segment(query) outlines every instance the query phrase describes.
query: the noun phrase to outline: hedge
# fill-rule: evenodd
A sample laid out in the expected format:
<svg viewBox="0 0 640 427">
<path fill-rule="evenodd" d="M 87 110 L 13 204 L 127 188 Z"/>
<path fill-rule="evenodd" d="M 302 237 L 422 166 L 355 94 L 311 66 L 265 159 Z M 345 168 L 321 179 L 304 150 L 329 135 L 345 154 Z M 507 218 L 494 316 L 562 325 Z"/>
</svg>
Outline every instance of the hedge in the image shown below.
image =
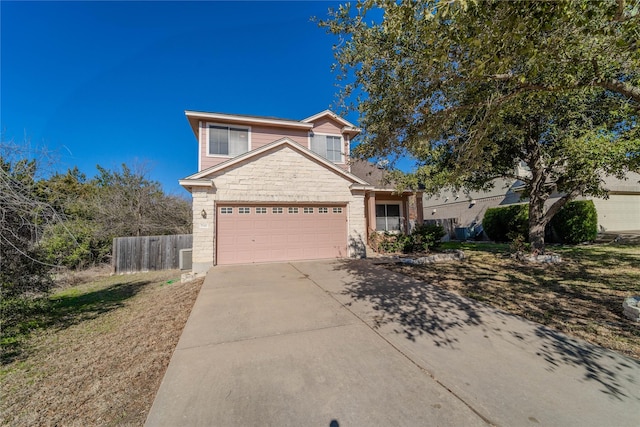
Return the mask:
<svg viewBox="0 0 640 427">
<path fill-rule="evenodd" d="M 552 219 L 550 224 L 553 234 L 557 236 L 561 243 L 575 244 L 583 242 L 594 241 L 597 236 L 597 212 L 593 201 L 589 200 L 571 202 L 564 206 Z"/>
<path fill-rule="evenodd" d="M 597 233 L 597 214 L 594 203 L 589 200 L 568 202 L 552 219 L 549 225 L 550 229 L 546 236 L 556 235 L 560 243 L 572 244 L 595 240 Z M 521 204 L 487 209 L 482 223 L 485 232 L 491 240 L 503 242 L 512 240 L 512 236 L 521 235 L 528 239 L 528 204 Z"/>
<path fill-rule="evenodd" d="M 501 242 L 513 240 L 510 237 L 515 234 L 520 234 L 528 239 L 528 204 L 519 204 L 505 207 L 491 208 L 487 209 L 482 224 L 484 230 L 491 240 Z"/>
</svg>

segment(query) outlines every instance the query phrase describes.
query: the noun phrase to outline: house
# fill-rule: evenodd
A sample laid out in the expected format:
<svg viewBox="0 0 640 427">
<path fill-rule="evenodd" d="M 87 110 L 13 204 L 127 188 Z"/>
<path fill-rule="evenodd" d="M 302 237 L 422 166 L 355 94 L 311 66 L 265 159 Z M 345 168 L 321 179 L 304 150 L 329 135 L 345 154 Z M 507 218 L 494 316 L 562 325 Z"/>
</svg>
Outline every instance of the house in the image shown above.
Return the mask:
<svg viewBox="0 0 640 427">
<path fill-rule="evenodd" d="M 413 223 L 422 223 L 421 194 L 408 193 L 394 194 L 395 190 L 382 185 L 383 172 L 369 164 L 352 165 L 350 159 L 350 144 L 360 131 L 358 127 L 328 110 L 299 121 L 269 117 L 186 111 L 186 116 L 197 141 L 198 171 L 178 182 L 193 195 L 193 243 L 192 266 L 194 273 L 206 272 L 211 266 L 217 265 L 366 256 L 367 235 L 374 231 L 408 232 Z"/>
<path fill-rule="evenodd" d="M 434 220 L 445 225 L 463 228 L 474 228 L 481 224 L 485 213 L 488 208 L 506 206 L 519 203 L 526 203 L 527 199 L 521 199 L 523 187 L 520 181 L 501 179 L 495 179 L 493 189 L 482 192 L 478 191 L 466 193 L 444 192 L 435 196 L 424 196 L 423 205 L 425 221 Z M 625 180 L 621 180 L 614 177 L 603 177 L 603 185 L 609 191 L 608 198 L 580 197 L 576 200 L 583 200 L 587 199 L 593 201 L 598 215 L 598 229 L 602 232 L 640 231 L 640 174 L 629 172 Z M 554 193 L 547 202 L 547 206 L 551 204 L 562 195 Z M 449 237 L 455 237 L 451 229 Z"/>
</svg>

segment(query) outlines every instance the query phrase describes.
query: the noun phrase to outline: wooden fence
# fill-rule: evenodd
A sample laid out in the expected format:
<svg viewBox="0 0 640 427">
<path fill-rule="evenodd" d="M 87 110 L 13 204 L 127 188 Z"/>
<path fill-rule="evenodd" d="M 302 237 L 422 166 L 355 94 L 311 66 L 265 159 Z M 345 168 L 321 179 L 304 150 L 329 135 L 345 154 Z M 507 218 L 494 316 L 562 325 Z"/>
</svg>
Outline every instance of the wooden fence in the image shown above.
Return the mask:
<svg viewBox="0 0 640 427">
<path fill-rule="evenodd" d="M 193 234 L 183 234 L 181 235 L 149 236 L 133 237 L 121 237 L 113 239 L 113 243 L 112 262 L 114 273 L 124 273 L 157 270 L 175 269 L 179 268 L 179 250 L 192 248 Z"/>
</svg>

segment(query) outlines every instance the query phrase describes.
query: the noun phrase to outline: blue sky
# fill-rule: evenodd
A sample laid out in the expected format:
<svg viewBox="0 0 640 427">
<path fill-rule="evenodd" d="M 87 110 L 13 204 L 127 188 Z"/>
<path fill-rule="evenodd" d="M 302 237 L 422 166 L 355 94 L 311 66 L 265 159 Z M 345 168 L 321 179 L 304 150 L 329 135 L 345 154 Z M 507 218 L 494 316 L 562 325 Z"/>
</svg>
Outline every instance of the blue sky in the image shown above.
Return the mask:
<svg viewBox="0 0 640 427">
<path fill-rule="evenodd" d="M 112 169 L 125 162 L 148 161 L 152 169 L 149 177 L 162 183 L 167 192 L 187 194 L 176 181 L 197 171 L 196 141 L 184 115 L 184 109 L 302 119 L 330 107 L 336 99 L 335 75 L 331 71 L 334 38 L 309 20 L 313 16 L 326 17 L 328 8 L 340 4 L 336 2 L 15 2 L 1 1 L 0 5 L 1 23 L 1 125 L 4 139 L 16 142 L 30 141 L 32 147 L 43 146 L 55 151 L 61 160 L 56 166 L 61 173 L 76 165 L 90 177 L 96 173 L 95 164 Z M 345 117 L 357 124 L 357 117 L 352 114 Z"/>
</svg>

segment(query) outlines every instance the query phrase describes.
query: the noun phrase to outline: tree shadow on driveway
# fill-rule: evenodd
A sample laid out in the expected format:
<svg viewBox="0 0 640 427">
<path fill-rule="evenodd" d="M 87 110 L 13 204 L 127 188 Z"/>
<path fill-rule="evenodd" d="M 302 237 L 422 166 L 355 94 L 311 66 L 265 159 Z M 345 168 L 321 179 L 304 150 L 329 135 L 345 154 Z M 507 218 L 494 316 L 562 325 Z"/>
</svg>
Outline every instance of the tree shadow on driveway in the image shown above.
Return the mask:
<svg viewBox="0 0 640 427">
<path fill-rule="evenodd" d="M 640 361 L 568 336 L 541 325 L 487 306 L 479 302 L 454 294 L 434 285 L 374 265 L 368 260 L 349 260 L 339 264 L 337 268 L 348 272 L 351 278 L 340 293 L 352 301 L 345 304 L 357 311 L 356 302 L 365 303 L 370 314 L 363 316 L 369 325 L 379 330 L 383 327 L 411 341 L 429 339 L 436 347 L 454 351 L 461 351 L 461 340 L 472 339 L 471 336 L 498 337 L 513 344 L 525 354 L 533 354 L 542 360 L 547 371 L 570 372 L 579 381 L 599 383 L 598 389 L 615 400 L 640 402 Z"/>
</svg>

